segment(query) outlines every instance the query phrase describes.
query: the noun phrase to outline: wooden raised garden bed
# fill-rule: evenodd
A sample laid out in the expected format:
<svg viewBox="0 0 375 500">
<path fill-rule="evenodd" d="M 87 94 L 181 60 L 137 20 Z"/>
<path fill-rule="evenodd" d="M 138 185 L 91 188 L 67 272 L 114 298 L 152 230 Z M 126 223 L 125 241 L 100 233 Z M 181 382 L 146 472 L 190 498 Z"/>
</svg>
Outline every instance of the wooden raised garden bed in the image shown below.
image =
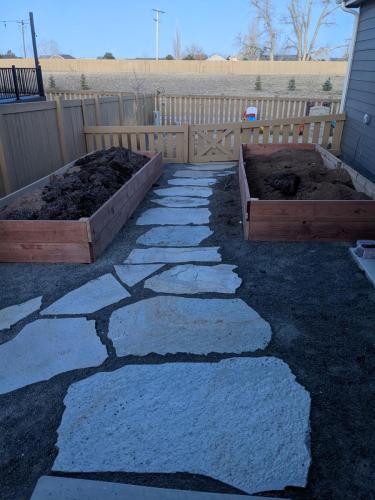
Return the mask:
<svg viewBox="0 0 375 500">
<path fill-rule="evenodd" d="M 77 220 L 0 220 L 0 262 L 7 262 L 80 263 L 92 263 L 103 252 L 135 210 L 147 192 L 160 176 L 162 172 L 162 153 L 141 152 L 151 159 L 95 212 L 90 217 Z M 0 209 L 19 197 L 48 184 L 54 175 L 63 173 L 73 166 L 75 162 L 71 162 L 50 175 L 31 184 L 5 197 L 0 200 Z"/>
<path fill-rule="evenodd" d="M 358 239 L 373 239 L 375 235 L 375 185 L 363 177 L 319 145 L 311 144 L 265 145 L 243 144 L 240 150 L 239 175 L 244 234 L 246 240 L 262 240 L 297 241 L 306 240 L 329 241 L 354 241 Z M 357 191 L 365 192 L 373 200 L 274 200 L 268 199 L 264 200 L 251 197 L 251 187 L 248 183 L 245 166 L 246 159 L 253 155 L 267 155 L 286 148 L 290 149 L 309 150 L 314 149 L 319 152 L 326 167 L 331 168 L 342 167 L 348 172 Z"/>
</svg>

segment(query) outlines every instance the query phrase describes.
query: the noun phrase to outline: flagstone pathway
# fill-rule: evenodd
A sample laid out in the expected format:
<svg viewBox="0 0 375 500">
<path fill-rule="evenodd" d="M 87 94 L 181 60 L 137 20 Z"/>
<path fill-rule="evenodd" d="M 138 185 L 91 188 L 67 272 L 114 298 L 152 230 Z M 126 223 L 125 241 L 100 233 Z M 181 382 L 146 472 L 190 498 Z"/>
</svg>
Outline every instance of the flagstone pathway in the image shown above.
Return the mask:
<svg viewBox="0 0 375 500">
<path fill-rule="evenodd" d="M 70 385 L 64 401 L 65 409 L 57 434 L 57 455 L 52 469 L 61 473 L 117 472 L 158 473 L 183 472 L 208 476 L 248 493 L 282 490 L 287 486 L 304 487 L 310 464 L 309 435 L 310 395 L 296 380 L 287 364 L 280 359 L 260 355 L 272 337 L 271 326 L 253 309 L 235 294 L 242 281 L 236 272 L 236 262 L 223 262 L 219 247 L 206 246 L 205 241 L 212 233 L 209 224 L 211 213 L 209 207 L 195 208 L 209 203 L 217 178 L 235 173 L 235 164 L 210 164 L 206 165 L 184 165 L 174 170 L 174 178 L 153 191 L 152 202 L 165 206 L 147 209 L 138 217 L 137 226 L 147 226 L 124 262 L 114 266 L 113 273 L 104 274 L 67 293 L 40 311 L 42 317 L 27 324 L 16 337 L 0 345 L 0 393 L 6 393 L 74 369 L 100 366 L 108 356 L 106 348 L 96 331 L 95 322 L 86 316 L 110 306 L 116 306 L 110 316 L 106 338 L 111 342 L 117 357 L 149 355 L 155 353 L 161 356 L 178 353 L 206 356 L 211 353 L 225 354 L 227 358 L 211 363 L 208 358 L 195 362 L 167 362 L 160 364 L 127 364 L 110 372 L 102 371 Z M 41 297 L 0 310 L 0 328 L 7 328 L 39 309 Z M 134 286 L 141 287 L 150 294 L 149 298 L 133 301 Z"/>
</svg>

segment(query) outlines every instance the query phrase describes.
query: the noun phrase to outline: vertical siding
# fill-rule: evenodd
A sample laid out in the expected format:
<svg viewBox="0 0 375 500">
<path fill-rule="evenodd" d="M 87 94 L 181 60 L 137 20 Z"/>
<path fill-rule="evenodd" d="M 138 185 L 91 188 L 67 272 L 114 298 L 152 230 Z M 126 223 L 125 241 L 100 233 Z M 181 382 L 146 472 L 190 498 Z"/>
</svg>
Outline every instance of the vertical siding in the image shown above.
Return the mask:
<svg viewBox="0 0 375 500">
<path fill-rule="evenodd" d="M 342 140 L 342 154 L 343 160 L 371 180 L 375 182 L 375 0 L 368 0 L 361 8 L 357 36 L 353 56 L 353 62 L 350 76 L 345 110 L 347 117 Z M 371 121 L 369 125 L 362 124 L 365 112 L 371 116 Z"/>
</svg>

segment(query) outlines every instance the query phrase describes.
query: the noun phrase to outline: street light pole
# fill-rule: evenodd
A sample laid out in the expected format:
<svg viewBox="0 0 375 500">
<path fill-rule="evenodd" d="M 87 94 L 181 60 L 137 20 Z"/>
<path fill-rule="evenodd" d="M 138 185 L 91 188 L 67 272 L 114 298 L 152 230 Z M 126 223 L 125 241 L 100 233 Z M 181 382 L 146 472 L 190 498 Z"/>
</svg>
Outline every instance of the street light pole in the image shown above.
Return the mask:
<svg viewBox="0 0 375 500">
<path fill-rule="evenodd" d="M 161 10 L 157 9 L 152 9 L 156 14 L 156 18 L 154 18 L 154 20 L 156 23 L 156 55 L 155 59 L 158 60 L 159 58 L 159 28 L 160 18 L 160 14 L 164 14 L 165 12 Z"/>
</svg>

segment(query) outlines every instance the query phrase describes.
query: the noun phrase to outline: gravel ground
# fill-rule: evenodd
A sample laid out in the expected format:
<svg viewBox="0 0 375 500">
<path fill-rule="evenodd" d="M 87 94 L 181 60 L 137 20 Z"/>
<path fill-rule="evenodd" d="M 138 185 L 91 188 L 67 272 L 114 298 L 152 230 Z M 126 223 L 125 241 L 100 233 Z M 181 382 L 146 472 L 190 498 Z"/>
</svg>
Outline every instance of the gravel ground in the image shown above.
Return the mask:
<svg viewBox="0 0 375 500">
<path fill-rule="evenodd" d="M 312 399 L 311 424 L 312 463 L 306 489 L 290 488 L 274 494 L 279 497 L 306 500 L 367 500 L 373 497 L 374 478 L 371 474 L 371 463 L 374 459 L 373 419 L 375 404 L 372 397 L 375 351 L 373 343 L 375 319 L 375 291 L 348 255 L 348 244 L 334 243 L 309 243 L 246 242 L 242 239 L 239 192 L 236 178 L 223 178 L 210 201 L 214 234 L 205 241 L 205 245 L 220 245 L 224 262 L 239 264 L 238 273 L 244 282 L 236 293 L 272 325 L 273 332 L 271 343 L 264 351 L 244 354 L 250 356 L 276 356 L 288 364 L 300 383 L 310 392 Z M 116 358 L 112 344 L 106 336 L 109 316 L 119 303 L 87 317 L 96 319 L 98 332 L 109 353 L 109 357 L 101 367 L 74 371 L 56 376 L 49 381 L 37 383 L 0 397 L 0 499 L 5 500 L 28 500 L 39 476 L 49 474 L 57 452 L 54 446 L 57 438 L 56 432 L 64 410 L 63 399 L 70 384 L 99 371 L 110 371 L 126 364 L 163 363 L 169 361 L 215 362 L 229 355 L 194 356 L 187 354 Z M 43 294 L 45 304 L 57 299 L 71 289 L 105 273 L 113 271 L 113 264 L 121 262 L 135 245 L 136 238 L 148 228 L 135 225 L 136 217 L 147 207 L 153 206 L 151 193 L 103 256 L 93 265 L 52 265 L 0 264 L 1 285 L 0 308 Z M 223 492 L 236 492 L 232 488 L 210 478 L 188 474 L 93 473 L 72 476 L 175 488 Z M 138 284 L 132 291 L 132 302 L 155 295 Z M 25 324 L 32 320 L 30 316 L 9 333 L 1 334 L 0 343 L 13 338 Z"/>
<path fill-rule="evenodd" d="M 87 83 L 91 90 L 100 91 L 113 91 L 134 92 L 137 86 L 141 92 L 152 93 L 157 89 L 168 94 L 203 95 L 213 95 L 254 96 L 258 95 L 265 96 L 282 96 L 301 97 L 312 96 L 327 99 L 340 97 L 344 78 L 343 76 L 331 76 L 333 88 L 331 92 L 322 91 L 322 85 L 330 75 L 303 75 L 295 76 L 296 84 L 296 91 L 287 91 L 289 80 L 295 75 L 261 75 L 262 91 L 254 91 L 256 75 L 206 75 L 188 74 L 174 75 L 166 74 L 114 73 L 86 73 Z M 43 72 L 45 89 L 48 91 L 48 78 L 53 75 L 56 82 L 57 90 L 80 90 L 80 74 L 60 72 L 53 73 Z"/>
</svg>

